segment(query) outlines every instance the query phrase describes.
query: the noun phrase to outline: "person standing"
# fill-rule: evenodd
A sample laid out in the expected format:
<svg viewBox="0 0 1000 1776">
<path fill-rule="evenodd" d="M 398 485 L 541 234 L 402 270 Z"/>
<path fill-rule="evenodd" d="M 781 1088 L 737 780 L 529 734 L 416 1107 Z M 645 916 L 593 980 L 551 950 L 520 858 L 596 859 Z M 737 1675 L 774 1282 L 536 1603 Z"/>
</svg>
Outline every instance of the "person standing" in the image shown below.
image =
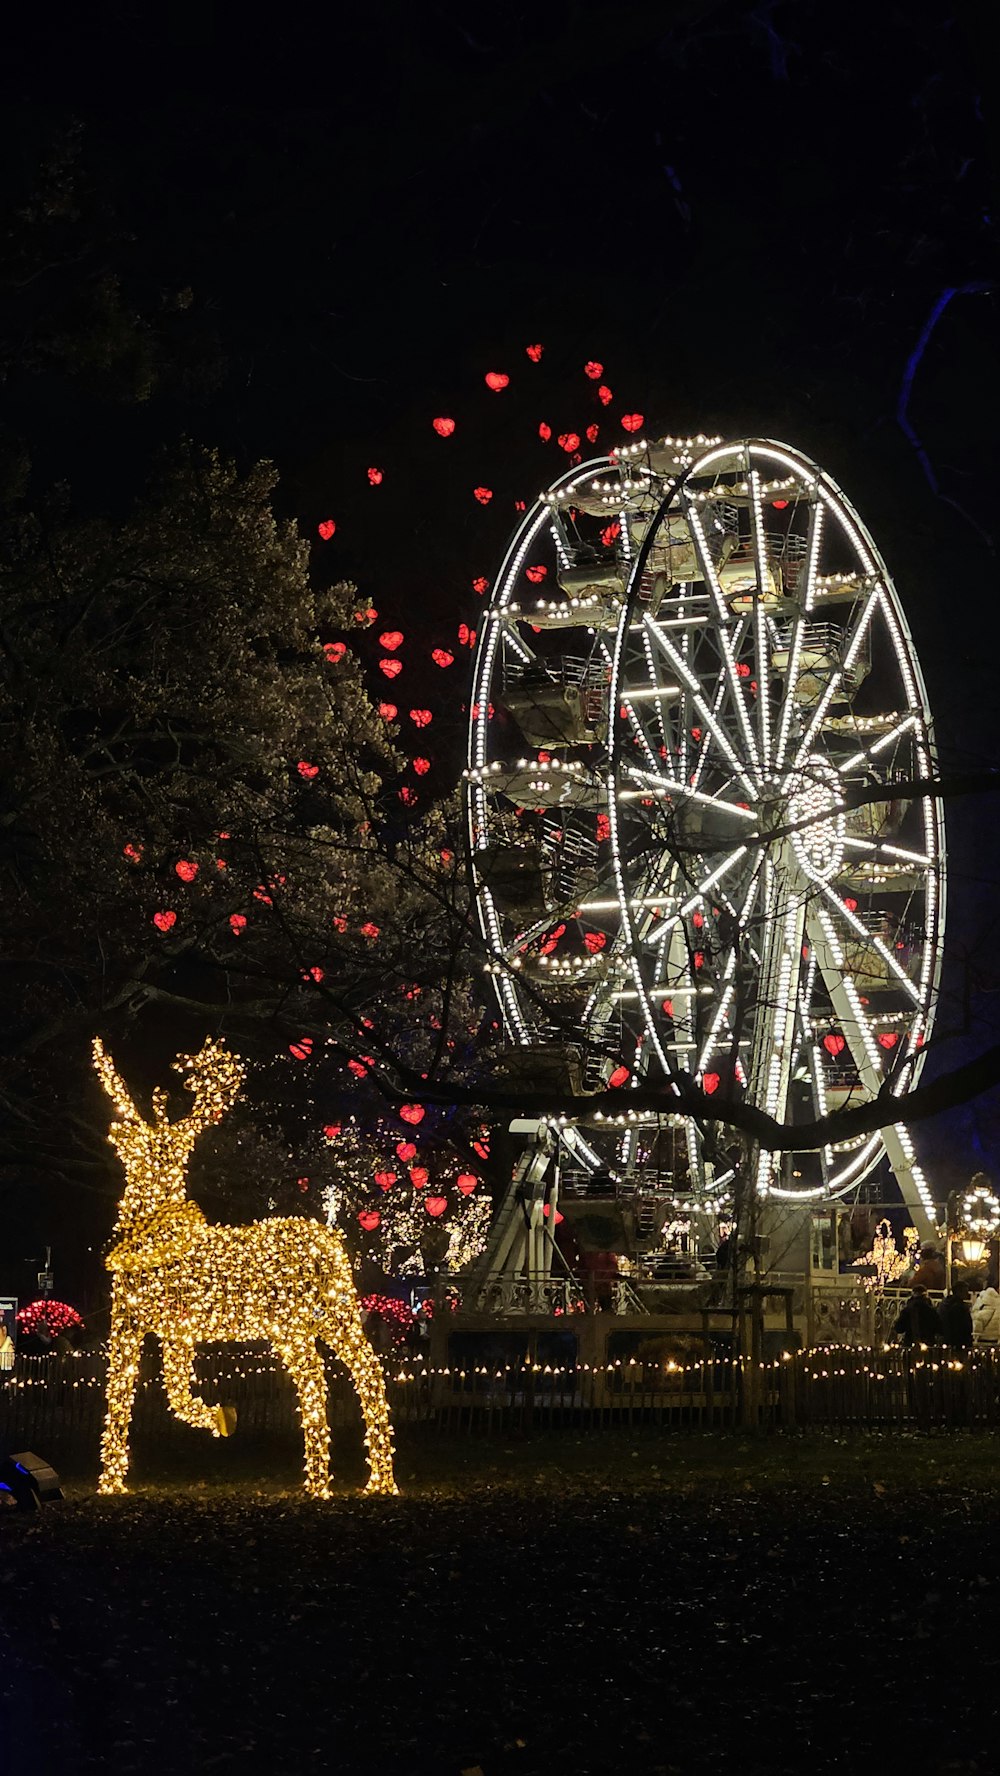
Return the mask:
<svg viewBox="0 0 1000 1776">
<path fill-rule="evenodd" d="M 1000 1293 L 992 1286 L 983 1290 L 977 1298 L 972 1310 L 972 1318 L 975 1342 L 997 1342 L 1000 1338 Z"/>
<path fill-rule="evenodd" d="M 943 1329 L 939 1314 L 927 1298 L 925 1287 L 914 1285 L 911 1296 L 899 1316 L 893 1329 L 893 1338 L 906 1347 L 937 1344 L 943 1341 Z"/>
<path fill-rule="evenodd" d="M 954 1351 L 969 1350 L 973 1341 L 973 1319 L 968 1303 L 968 1288 L 964 1282 L 956 1282 L 937 1310 L 945 1343 Z"/>
</svg>

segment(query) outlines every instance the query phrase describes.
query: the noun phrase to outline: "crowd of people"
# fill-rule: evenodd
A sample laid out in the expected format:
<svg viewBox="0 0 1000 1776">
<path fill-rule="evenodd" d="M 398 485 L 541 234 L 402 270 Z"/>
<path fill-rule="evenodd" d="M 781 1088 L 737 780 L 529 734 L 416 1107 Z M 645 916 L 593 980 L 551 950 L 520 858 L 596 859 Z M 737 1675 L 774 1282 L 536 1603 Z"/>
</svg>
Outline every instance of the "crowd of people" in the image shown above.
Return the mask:
<svg viewBox="0 0 1000 1776">
<path fill-rule="evenodd" d="M 908 1347 L 943 1345 L 954 1351 L 969 1350 L 975 1344 L 1000 1342 L 1000 1294 L 994 1286 L 977 1288 L 965 1280 L 955 1280 L 936 1306 L 929 1294 L 946 1289 L 945 1259 L 931 1246 L 923 1246 L 910 1281 L 912 1293 L 895 1322 L 892 1335 L 894 1341 Z"/>
</svg>

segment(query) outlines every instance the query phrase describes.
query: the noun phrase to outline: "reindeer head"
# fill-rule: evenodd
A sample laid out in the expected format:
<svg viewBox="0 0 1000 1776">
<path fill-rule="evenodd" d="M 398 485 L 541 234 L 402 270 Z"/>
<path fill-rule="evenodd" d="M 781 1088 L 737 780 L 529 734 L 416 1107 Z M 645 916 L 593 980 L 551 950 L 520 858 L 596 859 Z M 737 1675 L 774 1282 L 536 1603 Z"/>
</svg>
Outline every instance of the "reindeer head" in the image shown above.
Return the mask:
<svg viewBox="0 0 1000 1776">
<path fill-rule="evenodd" d="M 220 1041 L 206 1040 L 200 1052 L 192 1056 L 178 1056 L 172 1066 L 188 1076 L 185 1083 L 195 1099 L 189 1115 L 171 1124 L 167 1119 L 167 1093 L 159 1087 L 152 1092 L 152 1121 L 147 1121 L 139 1112 L 99 1038 L 93 1044 L 94 1063 L 100 1079 L 118 1114 L 109 1129 L 109 1141 L 115 1148 L 126 1172 L 126 1187 L 119 1206 L 118 1226 L 149 1217 L 165 1205 L 184 1201 L 187 1164 L 196 1139 L 204 1129 L 220 1121 L 238 1093 L 244 1074 L 241 1062 Z"/>
</svg>

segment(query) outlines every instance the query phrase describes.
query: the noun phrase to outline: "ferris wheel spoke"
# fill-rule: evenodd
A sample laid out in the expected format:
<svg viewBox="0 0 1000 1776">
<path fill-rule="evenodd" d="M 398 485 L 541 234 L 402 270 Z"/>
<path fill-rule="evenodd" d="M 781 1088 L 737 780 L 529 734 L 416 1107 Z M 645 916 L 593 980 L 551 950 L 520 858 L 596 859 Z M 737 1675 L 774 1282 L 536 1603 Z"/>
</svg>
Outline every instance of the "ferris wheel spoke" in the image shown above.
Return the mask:
<svg viewBox="0 0 1000 1776">
<path fill-rule="evenodd" d="M 918 727 L 919 717 L 915 712 L 900 719 L 898 725 L 888 731 L 877 740 L 840 763 L 837 768 L 842 775 L 868 764 L 879 754 L 898 740 L 904 735 Z"/>
<path fill-rule="evenodd" d="M 854 941 L 855 948 L 860 944 L 863 950 L 873 950 L 883 964 L 887 972 L 895 978 L 895 983 L 920 1007 L 924 998 L 918 986 L 897 960 L 878 933 L 871 930 L 828 884 L 820 884 L 820 892 L 831 910 L 835 913 Z M 852 974 L 850 954 L 849 950 L 845 955 L 844 967 Z"/>
<path fill-rule="evenodd" d="M 766 769 L 770 763 L 771 753 L 770 666 L 770 641 L 766 604 L 771 582 L 771 575 L 766 556 L 766 542 L 761 504 L 761 486 L 759 470 L 752 468 L 749 474 L 751 526 L 758 595 L 754 602 L 754 631 L 758 689 L 757 714 L 760 754 Z"/>
<path fill-rule="evenodd" d="M 714 603 L 718 625 L 718 638 L 725 667 L 727 683 L 749 758 L 755 770 L 760 771 L 760 759 L 738 672 L 735 649 L 729 632 L 732 616 L 726 605 L 700 517 L 693 505 L 687 505 L 685 512 L 702 572 Z"/>
<path fill-rule="evenodd" d="M 682 683 L 686 684 L 694 707 L 705 726 L 709 728 L 717 744 L 743 785 L 751 800 L 757 800 L 757 790 L 744 768 L 727 735 L 706 701 L 697 676 L 653 617 L 648 616 L 646 620 Z"/>
<path fill-rule="evenodd" d="M 847 681 L 863 645 L 875 612 L 881 608 L 881 591 L 877 590 L 869 594 L 854 625 L 853 632 L 840 655 L 840 666 L 832 667 L 827 684 L 818 701 L 794 759 L 795 767 L 801 767 L 811 752 L 815 738 L 838 690 Z"/>
<path fill-rule="evenodd" d="M 823 529 L 824 507 L 814 500 L 810 506 L 806 564 L 806 579 L 801 611 L 795 616 L 787 669 L 783 680 L 783 705 L 775 761 L 775 771 L 781 771 L 789 741 L 793 717 L 801 713 L 796 697 L 800 660 L 807 617 L 810 612 Z"/>
</svg>

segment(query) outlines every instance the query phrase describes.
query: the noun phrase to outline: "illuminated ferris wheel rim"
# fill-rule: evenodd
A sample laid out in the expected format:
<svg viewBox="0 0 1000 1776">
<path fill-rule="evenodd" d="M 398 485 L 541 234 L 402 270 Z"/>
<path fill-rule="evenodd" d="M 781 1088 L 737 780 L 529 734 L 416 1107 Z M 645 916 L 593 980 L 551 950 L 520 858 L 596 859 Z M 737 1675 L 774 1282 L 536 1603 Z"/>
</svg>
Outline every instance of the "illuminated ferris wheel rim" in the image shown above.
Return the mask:
<svg viewBox="0 0 1000 1776">
<path fill-rule="evenodd" d="M 600 804 L 609 812 L 612 861 L 623 938 L 650 1045 L 668 1078 L 678 1070 L 676 1050 L 671 1054 L 661 1045 L 651 997 L 640 972 L 634 915 L 635 881 L 623 864 L 619 837 L 624 741 L 640 730 L 629 701 L 637 691 L 628 669 L 629 636 L 654 622 L 648 613 L 637 623 L 644 571 L 665 518 L 682 511 L 696 546 L 700 529 L 697 510 L 718 497 L 711 487 L 690 486 L 728 468 L 744 480 L 724 491 L 737 495 L 751 508 L 758 591 L 753 613 L 762 637 L 771 631 L 761 612 L 765 571 L 761 509 L 761 469 L 784 471 L 793 499 L 805 496 L 818 519 L 810 519 L 811 543 L 804 611 L 809 612 L 825 519 L 838 526 L 866 583 L 864 625 L 881 609 L 910 712 L 889 737 L 897 740 L 904 726 L 914 729 L 921 775 L 929 775 L 930 716 L 923 678 L 894 585 L 868 529 L 833 479 L 803 454 L 773 440 L 753 439 L 726 443 L 701 437 L 650 445 L 644 440 L 566 471 L 527 515 L 515 534 L 500 573 L 477 656 L 469 755 L 470 774 L 478 778 L 468 799 L 472 856 L 488 817 L 489 796 L 484 781 L 489 749 L 489 695 L 498 644 L 515 622 L 528 623 L 547 601 L 521 607 L 513 598 L 519 574 L 535 541 L 572 492 L 605 490 L 608 516 L 619 516 L 624 540 L 631 494 L 663 490 L 630 568 L 611 658 L 609 744 Z M 919 1037 L 892 1089 L 902 1091 L 914 1083 L 923 1060 L 923 1044 L 930 1031 L 940 974 L 944 897 L 940 808 L 925 798 L 923 867 L 927 905 L 921 973 L 911 1036 Z M 499 967 L 496 982 L 509 1032 L 523 1045 L 538 1041 L 507 963 L 500 917 L 488 883 L 479 883 L 476 896 L 484 938 Z M 792 737 L 790 696 L 781 707 L 779 775 L 787 802 L 817 793 L 815 779 L 827 762 L 811 745 L 832 698 L 821 698 L 790 771 L 783 755 Z M 882 1154 L 882 1135 L 873 1135 L 854 1150 L 842 1171 L 817 1188 L 772 1188 L 776 1194 L 806 1199 L 843 1193 L 861 1179 Z M 716 738 L 727 746 L 750 808 L 759 800 L 771 757 L 756 741 L 740 706 L 744 746 L 738 758 L 720 723 Z M 842 813 L 836 790 L 839 775 L 830 769 L 824 820 L 812 823 L 821 836 L 831 826 L 838 841 L 822 870 L 809 870 L 802 842 L 792 840 L 813 881 L 828 890 L 843 843 Z M 715 623 L 721 636 L 736 629 L 732 606 L 724 601 L 708 553 L 699 546 L 706 626 Z M 668 473 L 648 469 L 653 453 L 674 452 Z M 868 1020 L 861 1016 L 858 1026 L 872 1051 Z M 676 647 L 669 650 L 672 672 L 681 662 Z M 655 683 L 641 688 L 650 699 L 660 695 Z M 835 931 L 830 938 L 835 963 L 839 955 Z M 868 762 L 883 740 L 863 751 Z M 701 702 L 707 725 L 712 726 L 711 711 Z M 594 479 L 611 471 L 618 482 Z M 921 1198 L 930 1211 L 929 1195 L 921 1184 Z M 670 784 L 672 791 L 684 794 L 683 784 Z M 720 806 L 715 794 L 700 799 Z M 615 1122 L 634 1121 L 624 1111 Z M 586 611 L 576 620 L 586 626 Z"/>
</svg>

